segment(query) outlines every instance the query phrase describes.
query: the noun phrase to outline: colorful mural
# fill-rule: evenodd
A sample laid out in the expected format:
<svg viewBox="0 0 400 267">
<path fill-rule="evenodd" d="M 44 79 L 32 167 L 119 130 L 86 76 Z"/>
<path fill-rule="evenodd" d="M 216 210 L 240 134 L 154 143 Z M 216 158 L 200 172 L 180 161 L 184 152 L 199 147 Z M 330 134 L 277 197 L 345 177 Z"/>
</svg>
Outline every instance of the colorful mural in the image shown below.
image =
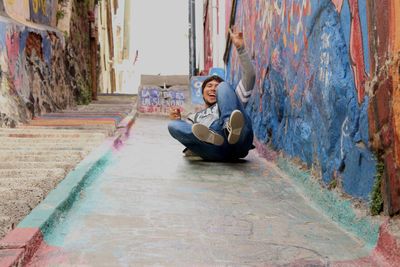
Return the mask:
<svg viewBox="0 0 400 267">
<path fill-rule="evenodd" d="M 364 201 L 369 201 L 376 173 L 376 159 L 370 147 L 368 128 L 368 97 L 365 93 L 365 82 L 368 77 L 369 65 L 368 36 L 366 6 L 364 1 L 301 0 L 242 1 L 238 0 L 235 23 L 245 34 L 247 47 L 254 60 L 257 75 L 256 90 L 247 109 L 252 115 L 256 136 L 261 142 L 270 144 L 274 149 L 283 151 L 289 156 L 300 159 L 310 167 L 320 171 L 323 180 L 327 185 L 334 180 L 340 182 L 345 192 Z M 229 79 L 235 84 L 239 81 L 237 52 L 231 50 L 227 67 Z"/>
<path fill-rule="evenodd" d="M 1 70 L 0 81 L 0 101 L 1 105 L 0 112 L 1 116 L 0 121 L 0 126 L 6 126 L 11 127 L 19 122 L 29 119 L 36 115 L 67 106 L 72 105 L 74 100 L 73 91 L 67 89 L 66 82 L 68 78 L 65 74 L 65 66 L 61 65 L 65 63 L 64 51 L 65 47 L 62 34 L 48 31 L 41 31 L 5 20 L 0 22 L 0 66 Z M 65 76 L 59 76 L 61 72 Z"/>
</svg>

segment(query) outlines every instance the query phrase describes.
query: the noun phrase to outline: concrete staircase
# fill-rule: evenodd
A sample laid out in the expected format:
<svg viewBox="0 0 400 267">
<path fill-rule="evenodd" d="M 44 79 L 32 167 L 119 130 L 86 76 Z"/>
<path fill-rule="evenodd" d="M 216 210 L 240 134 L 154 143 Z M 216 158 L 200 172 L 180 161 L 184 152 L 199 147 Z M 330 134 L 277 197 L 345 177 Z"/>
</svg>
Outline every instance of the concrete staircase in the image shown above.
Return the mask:
<svg viewBox="0 0 400 267">
<path fill-rule="evenodd" d="M 58 113 L 50 113 L 34 119 L 28 124 L 12 129 L 0 128 L 0 239 L 6 235 L 13 228 L 56 187 L 59 182 L 86 156 L 95 148 L 99 146 L 106 138 L 114 135 L 120 122 L 136 108 L 136 97 L 128 96 L 100 96 L 98 100 L 87 106 L 80 106 L 73 110 L 69 110 Z"/>
</svg>

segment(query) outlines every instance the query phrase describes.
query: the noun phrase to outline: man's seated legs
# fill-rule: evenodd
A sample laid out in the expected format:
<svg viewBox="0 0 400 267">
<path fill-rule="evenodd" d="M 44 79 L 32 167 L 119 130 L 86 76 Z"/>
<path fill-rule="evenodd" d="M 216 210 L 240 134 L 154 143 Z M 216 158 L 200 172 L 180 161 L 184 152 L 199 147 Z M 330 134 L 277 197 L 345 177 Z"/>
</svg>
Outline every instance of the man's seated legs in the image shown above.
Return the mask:
<svg viewBox="0 0 400 267">
<path fill-rule="evenodd" d="M 225 155 L 224 151 L 223 146 L 219 146 L 211 144 L 206 143 L 200 140 L 193 134 L 192 129 L 192 124 L 186 122 L 181 120 L 174 120 L 169 123 L 168 127 L 169 133 L 170 131 L 171 136 L 177 140 L 194 153 L 199 156 L 205 160 L 216 161 L 221 161 L 225 160 Z"/>
<path fill-rule="evenodd" d="M 227 134 L 228 143 L 235 144 L 249 138 L 252 140 L 253 136 L 252 128 L 250 119 L 247 115 L 233 88 L 226 82 L 221 82 L 218 86 L 217 94 L 219 111 L 220 111 L 220 125 L 228 130 L 228 136 Z M 242 139 L 242 132 L 245 127 L 246 130 Z"/>
</svg>

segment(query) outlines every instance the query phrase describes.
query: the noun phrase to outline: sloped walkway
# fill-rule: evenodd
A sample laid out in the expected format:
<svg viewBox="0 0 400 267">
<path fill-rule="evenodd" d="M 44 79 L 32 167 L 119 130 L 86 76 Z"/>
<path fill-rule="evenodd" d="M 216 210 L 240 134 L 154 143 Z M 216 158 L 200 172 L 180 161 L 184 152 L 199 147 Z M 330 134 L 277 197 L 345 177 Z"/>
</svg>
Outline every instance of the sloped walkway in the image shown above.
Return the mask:
<svg viewBox="0 0 400 267">
<path fill-rule="evenodd" d="M 261 158 L 253 150 L 243 163 L 216 163 L 204 162 L 196 158 L 186 158 L 181 155 L 182 146 L 168 135 L 166 120 L 141 116 L 136 122 L 126 143 L 107 158 L 107 162 L 102 171 L 90 177 L 78 200 L 57 225 L 45 233 L 43 244 L 31 261 L 30 266 L 379 266 L 368 256 L 371 251 L 363 242 L 349 235 L 312 207 L 288 177 L 282 174 L 276 166 Z"/>
<path fill-rule="evenodd" d="M 8 233 L 22 219 L 43 200 L 46 196 L 67 174 L 71 170 L 95 148 L 99 146 L 105 139 L 119 134 L 118 127 L 123 120 L 136 109 L 136 97 L 130 96 L 99 96 L 99 100 L 93 102 L 89 105 L 57 113 L 46 114 L 33 120 L 27 125 L 23 125 L 14 129 L 0 129 L 0 190 L 0 239 Z"/>
</svg>

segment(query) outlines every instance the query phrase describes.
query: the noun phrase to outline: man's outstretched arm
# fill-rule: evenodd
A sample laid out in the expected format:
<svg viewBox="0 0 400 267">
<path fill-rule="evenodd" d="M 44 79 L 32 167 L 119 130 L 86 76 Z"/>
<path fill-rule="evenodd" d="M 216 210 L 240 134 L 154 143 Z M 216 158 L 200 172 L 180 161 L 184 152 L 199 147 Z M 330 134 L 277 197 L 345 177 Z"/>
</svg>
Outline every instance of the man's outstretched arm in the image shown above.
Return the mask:
<svg viewBox="0 0 400 267">
<path fill-rule="evenodd" d="M 238 53 L 242 72 L 242 77 L 237 86 L 235 90 L 237 95 L 243 104 L 247 103 L 252 93 L 254 87 L 256 74 L 255 76 L 255 70 L 253 65 L 251 62 L 250 57 L 244 45 L 243 33 L 239 32 L 234 32 L 229 29 L 231 39 Z"/>
</svg>

